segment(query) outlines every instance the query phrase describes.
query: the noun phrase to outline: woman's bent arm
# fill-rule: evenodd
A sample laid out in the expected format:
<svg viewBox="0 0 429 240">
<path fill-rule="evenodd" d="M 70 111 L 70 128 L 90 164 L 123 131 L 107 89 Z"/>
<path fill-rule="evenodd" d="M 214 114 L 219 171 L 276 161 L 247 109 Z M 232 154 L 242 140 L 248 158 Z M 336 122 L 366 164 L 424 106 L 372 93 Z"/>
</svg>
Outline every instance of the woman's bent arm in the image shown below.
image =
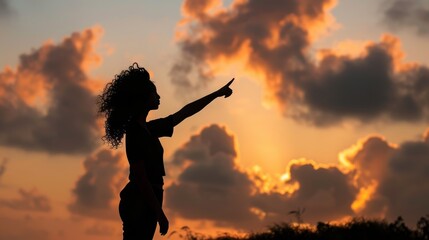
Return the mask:
<svg viewBox="0 0 429 240">
<path fill-rule="evenodd" d="M 155 211 L 157 219 L 159 223 L 161 235 L 165 235 L 168 232 L 169 224 L 168 220 L 164 213 L 161 205 L 158 201 L 153 190 L 146 173 L 145 168 L 143 161 L 138 161 L 129 166 L 135 170 L 137 179 L 136 181 L 138 186 L 140 190 L 143 194 L 144 198 L 148 200 L 148 203 L 151 209 Z"/>
</svg>

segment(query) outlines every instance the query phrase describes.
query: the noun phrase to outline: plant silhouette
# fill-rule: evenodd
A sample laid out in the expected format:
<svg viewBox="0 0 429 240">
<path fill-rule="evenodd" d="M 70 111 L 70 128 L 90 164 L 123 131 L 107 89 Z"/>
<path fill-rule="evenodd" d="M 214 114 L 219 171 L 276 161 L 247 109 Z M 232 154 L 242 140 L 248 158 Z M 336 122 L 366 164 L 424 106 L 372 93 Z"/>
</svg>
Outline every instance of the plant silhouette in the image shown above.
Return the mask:
<svg viewBox="0 0 429 240">
<path fill-rule="evenodd" d="M 216 237 L 206 236 L 197 233 L 193 233 L 189 228 L 181 229 L 186 233 L 180 236 L 187 240 L 284 240 L 372 240 L 425 240 L 429 239 L 429 214 L 425 217 L 421 217 L 417 224 L 415 229 L 411 229 L 405 225 L 403 218 L 399 217 L 393 222 L 389 223 L 384 220 L 379 220 L 360 218 L 356 218 L 342 224 L 334 224 L 319 222 L 316 226 L 311 227 L 287 223 L 276 224 L 270 227 L 264 232 L 246 234 L 245 236 L 238 236 L 225 234 Z"/>
</svg>

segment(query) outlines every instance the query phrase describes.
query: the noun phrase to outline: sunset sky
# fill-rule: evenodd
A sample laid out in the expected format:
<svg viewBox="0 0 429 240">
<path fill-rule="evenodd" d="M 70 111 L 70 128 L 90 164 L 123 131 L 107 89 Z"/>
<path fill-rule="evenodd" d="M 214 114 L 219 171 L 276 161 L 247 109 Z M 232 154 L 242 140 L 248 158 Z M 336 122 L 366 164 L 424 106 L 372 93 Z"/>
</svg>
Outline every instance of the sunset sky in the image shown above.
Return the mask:
<svg viewBox="0 0 429 240">
<path fill-rule="evenodd" d="M 204 110 L 176 127 L 172 138 L 163 139 L 167 175 L 164 196 L 164 207 L 170 222 L 171 239 L 177 239 L 183 225 L 203 234 L 258 231 L 273 223 L 297 221 L 290 211 L 305 209 L 302 219 L 311 224 L 321 221 L 339 222 L 360 216 L 392 220 L 401 215 L 410 227 L 429 212 L 429 2 L 424 0 L 233 0 L 133 1 L 0 0 L 0 239 L 121 239 L 121 223 L 118 213 L 119 192 L 127 182 L 128 166 L 123 147 L 112 149 L 102 143 L 103 121 L 96 113 L 95 97 L 114 76 L 135 62 L 149 70 L 161 97 L 160 109 L 149 114 L 150 119 L 164 117 L 177 111 L 185 104 L 217 89 L 234 77 L 236 81 L 231 86 L 235 93 L 229 98 L 217 99 Z"/>
</svg>

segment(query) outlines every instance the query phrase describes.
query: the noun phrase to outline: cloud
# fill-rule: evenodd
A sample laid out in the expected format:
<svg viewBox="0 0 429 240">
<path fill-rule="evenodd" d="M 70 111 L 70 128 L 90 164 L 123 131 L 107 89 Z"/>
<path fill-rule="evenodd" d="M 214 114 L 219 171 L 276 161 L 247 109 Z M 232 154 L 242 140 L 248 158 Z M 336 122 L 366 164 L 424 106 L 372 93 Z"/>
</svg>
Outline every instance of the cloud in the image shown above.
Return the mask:
<svg viewBox="0 0 429 240">
<path fill-rule="evenodd" d="M 11 11 L 8 0 L 0 0 L 0 17 L 9 15 L 11 12 Z"/>
<path fill-rule="evenodd" d="M 7 162 L 8 162 L 6 158 L 4 160 L 3 158 L 2 164 L 0 166 L 0 181 L 1 179 L 4 174 L 6 170 Z"/>
<path fill-rule="evenodd" d="M 248 1 L 235 1 L 227 8 L 223 8 L 214 3 L 202 6 L 193 4 L 189 1 L 184 2 L 184 19 L 179 23 L 177 39 L 181 52 L 180 58 L 171 70 L 172 81 L 179 90 L 197 88 L 204 85 L 212 75 L 232 64 L 241 64 L 244 70 L 261 79 L 265 86 L 267 98 L 275 103 L 286 117 L 320 126 L 332 125 L 349 120 L 364 122 L 379 120 L 402 121 L 412 122 L 429 119 L 429 68 L 415 63 L 402 63 L 403 53 L 400 47 L 400 40 L 390 35 L 384 35 L 379 42 L 368 42 L 358 54 L 350 55 L 336 52 L 335 49 L 324 49 L 318 52 L 321 56 L 316 60 L 312 55 L 312 44 L 318 36 L 329 30 L 329 26 L 336 24 L 329 11 L 335 5 L 336 1 L 282 1 L 262 2 L 255 0 Z M 189 77 L 195 70 L 201 78 L 199 82 L 190 82 Z"/>
<path fill-rule="evenodd" d="M 314 222 L 324 220 L 328 221 L 338 219 L 353 213 L 351 206 L 356 194 L 356 188 L 352 185 L 351 178 L 336 168 L 332 167 L 328 168 L 318 167 L 308 161 L 300 162 L 294 162 L 290 167 L 290 180 L 283 185 L 299 185 L 298 189 L 292 193 L 282 193 L 275 191 L 262 192 L 254 179 L 259 177 L 241 169 L 236 162 L 237 152 L 233 136 L 229 134 L 225 128 L 218 125 L 212 125 L 203 129 L 199 134 L 192 136 L 190 140 L 175 152 L 172 164 L 183 168 L 176 181 L 166 189 L 166 205 L 174 214 L 187 219 L 201 219 L 213 221 L 216 226 L 233 227 L 249 230 L 288 219 L 290 210 L 305 207 L 308 211 L 309 217 L 304 220 Z"/>
<path fill-rule="evenodd" d="M 423 215 L 429 213 L 429 208 L 427 204 L 429 200 L 429 186 L 426 184 L 429 180 L 429 165 L 428 161 L 429 151 L 429 142 L 411 141 L 401 144 L 400 146 L 389 160 L 388 173 L 384 178 L 380 179 L 376 198 L 368 204 L 379 204 L 381 201 L 385 207 L 387 217 L 391 219 L 398 215 L 402 216 L 410 222 L 415 222 Z"/>
<path fill-rule="evenodd" d="M 413 224 L 421 217 L 429 212 L 429 208 L 427 204 L 429 200 L 429 185 L 425 183 L 429 182 L 429 143 L 426 136 L 423 140 L 415 141 L 408 141 L 398 145 L 391 144 L 382 138 L 374 136 L 366 139 L 355 152 L 348 159 L 353 163 L 357 173 L 356 176 L 357 183 L 360 187 L 362 192 L 367 195 L 365 201 L 362 201 L 362 205 L 359 209 L 359 213 L 366 216 L 381 217 L 392 220 L 401 215 L 408 224 Z"/>
<path fill-rule="evenodd" d="M 190 219 L 202 219 L 215 221 L 218 226 L 232 226 L 244 227 L 257 219 L 257 216 L 253 214 L 249 211 L 250 205 L 249 197 L 252 190 L 252 184 L 246 173 L 235 168 L 234 161 L 237 154 L 234 145 L 234 138 L 226 132 L 226 129 L 217 125 L 212 125 L 203 129 L 200 134 L 192 136 L 190 140 L 180 149 L 175 152 L 173 162 L 177 166 L 189 165 L 180 175 L 175 183 L 174 183 L 166 189 L 166 206 L 182 217 Z"/>
<path fill-rule="evenodd" d="M 337 55 L 333 53 L 326 54 L 321 61 L 319 66 L 305 82 L 300 83 L 300 87 L 303 91 L 304 95 L 299 104 L 303 111 L 295 111 L 295 116 L 309 120 L 320 125 L 335 123 L 345 119 L 358 119 L 365 122 L 372 120 L 383 118 L 398 121 L 414 121 L 429 119 L 429 68 L 423 66 L 401 63 L 402 52 L 400 48 L 400 40 L 392 36 L 385 35 L 379 43 L 369 43 L 363 53 L 355 58 Z"/>
<path fill-rule="evenodd" d="M 16 199 L 0 199 L 0 206 L 7 207 L 16 210 L 32 211 L 47 212 L 51 211 L 51 204 L 49 198 L 41 194 L 35 189 L 27 191 L 28 190 L 20 189 L 19 190 L 20 197 Z"/>
<path fill-rule="evenodd" d="M 289 168 L 291 179 L 286 183 L 298 183 L 299 188 L 287 197 L 283 196 L 283 204 L 279 203 L 275 205 L 267 201 L 265 204 L 265 208 L 261 208 L 268 214 L 279 214 L 278 209 L 284 212 L 301 208 L 306 208 L 306 213 L 303 219 L 308 222 L 314 223 L 321 220 L 325 221 L 342 219 L 353 214 L 351 207 L 357 192 L 351 181 L 350 176 L 345 174 L 335 167 L 317 167 L 314 163 L 306 162 L 291 164 Z M 280 209 L 271 208 L 274 206 L 287 206 Z M 281 217 L 277 219 L 281 222 Z"/>
<path fill-rule="evenodd" d="M 69 204 L 68 208 L 72 213 L 84 216 L 103 219 L 110 219 L 117 220 L 119 217 L 117 210 L 119 192 L 123 186 L 127 176 L 127 169 L 125 169 L 121 163 L 123 159 L 121 154 L 115 154 L 109 150 L 101 150 L 85 159 L 84 163 L 85 173 L 78 179 L 74 188 L 72 191 L 74 197 L 73 201 Z"/>
<path fill-rule="evenodd" d="M 212 221 L 215 226 L 236 228 L 244 230 L 255 229 L 275 223 L 296 219 L 289 212 L 306 209 L 300 217 L 306 222 L 314 224 L 320 221 L 338 221 L 357 216 L 372 217 L 394 220 L 401 215 L 410 227 L 422 216 L 429 213 L 427 203 L 429 199 L 429 160 L 429 131 L 425 132 L 422 140 L 408 141 L 398 145 L 388 142 L 384 137 L 373 135 L 360 140 L 354 145 L 340 153 L 339 162 L 334 166 L 323 166 L 313 161 L 303 159 L 290 161 L 282 180 L 272 184 L 262 172 L 246 170 L 240 167 L 237 160 L 236 138 L 223 127 L 214 124 L 202 129 L 198 134 L 194 135 L 174 153 L 170 168 L 181 169 L 177 178 L 167 187 L 165 192 L 166 206 L 175 217 L 196 220 Z"/>
<path fill-rule="evenodd" d="M 198 86 L 202 83 L 192 84 L 185 76 L 196 67 L 200 77 L 206 79 L 210 77 L 212 72 L 210 66 L 204 65 L 217 60 L 229 60 L 235 57 L 256 68 L 273 68 L 272 76 L 276 76 L 274 71 L 289 65 L 280 63 L 288 60 L 283 55 L 294 55 L 295 59 L 289 59 L 289 63 L 295 65 L 308 64 L 303 50 L 307 47 L 308 35 L 306 28 L 312 24 L 316 25 L 323 24 L 328 21 L 329 16 L 324 15 L 324 11 L 332 6 L 335 1 L 329 0 L 313 2 L 314 1 L 274 1 L 262 2 L 253 0 L 247 1 L 234 1 L 230 8 L 213 8 L 221 5 L 220 1 L 207 1 L 207 5 L 197 4 L 193 1 L 187 0 L 183 5 L 185 18 L 181 21 L 180 28 L 185 31 L 179 31 L 177 35 L 182 54 L 179 61 L 173 67 L 171 72 L 173 83 L 182 86 Z M 274 64 L 274 59 L 281 60 Z M 236 56 L 242 53 L 245 56 Z M 181 77 L 180 82 L 177 77 Z"/>
<path fill-rule="evenodd" d="M 2 117 L 0 121 L 0 145 L 16 147 L 28 150 L 47 151 L 53 153 L 65 153 L 69 154 L 82 153 L 88 153 L 96 147 L 99 136 L 99 130 L 96 124 L 96 115 L 95 96 L 91 91 L 89 86 L 91 81 L 87 75 L 88 67 L 100 61 L 99 57 L 94 53 L 94 47 L 101 33 L 101 28 L 97 27 L 74 33 L 58 44 L 47 43 L 28 54 L 21 55 L 19 63 L 15 70 L 7 67 L 0 73 L 0 113 Z"/>
<path fill-rule="evenodd" d="M 386 24 L 394 29 L 412 29 L 416 31 L 418 35 L 427 36 L 429 33 L 429 6 L 426 1 L 422 0 L 409 1 L 403 0 L 395 0 L 386 2 L 386 8 L 384 12 L 384 20 Z"/>
</svg>

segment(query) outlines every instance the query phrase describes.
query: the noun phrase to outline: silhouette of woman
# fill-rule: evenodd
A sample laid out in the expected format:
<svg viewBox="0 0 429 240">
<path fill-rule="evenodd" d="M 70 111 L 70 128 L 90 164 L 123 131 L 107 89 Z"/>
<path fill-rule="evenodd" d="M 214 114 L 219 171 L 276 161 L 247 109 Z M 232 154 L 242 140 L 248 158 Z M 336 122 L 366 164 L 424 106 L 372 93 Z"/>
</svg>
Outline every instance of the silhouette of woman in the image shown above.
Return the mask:
<svg viewBox="0 0 429 240">
<path fill-rule="evenodd" d="M 103 93 L 98 96 L 98 102 L 99 112 L 105 116 L 105 135 L 102 139 L 115 149 L 120 145 L 125 134 L 125 145 L 127 158 L 130 166 L 129 182 L 120 193 L 119 213 L 123 223 L 123 240 L 140 239 L 152 239 L 155 231 L 157 222 L 159 223 L 161 235 L 165 235 L 169 227 L 169 222 L 162 208 L 163 194 L 163 177 L 165 173 L 163 159 L 163 148 L 158 138 L 166 136 L 171 137 L 173 133 L 173 128 L 182 121 L 198 112 L 215 99 L 222 96 L 229 97 L 232 93 L 230 86 L 234 79 L 218 90 L 185 106 L 177 112 L 167 117 L 154 120 L 147 122 L 147 116 L 149 111 L 158 109 L 160 102 L 160 97 L 154 84 L 151 80 L 148 71 L 134 63 L 128 69 L 124 70 L 105 86 Z"/>
</svg>

